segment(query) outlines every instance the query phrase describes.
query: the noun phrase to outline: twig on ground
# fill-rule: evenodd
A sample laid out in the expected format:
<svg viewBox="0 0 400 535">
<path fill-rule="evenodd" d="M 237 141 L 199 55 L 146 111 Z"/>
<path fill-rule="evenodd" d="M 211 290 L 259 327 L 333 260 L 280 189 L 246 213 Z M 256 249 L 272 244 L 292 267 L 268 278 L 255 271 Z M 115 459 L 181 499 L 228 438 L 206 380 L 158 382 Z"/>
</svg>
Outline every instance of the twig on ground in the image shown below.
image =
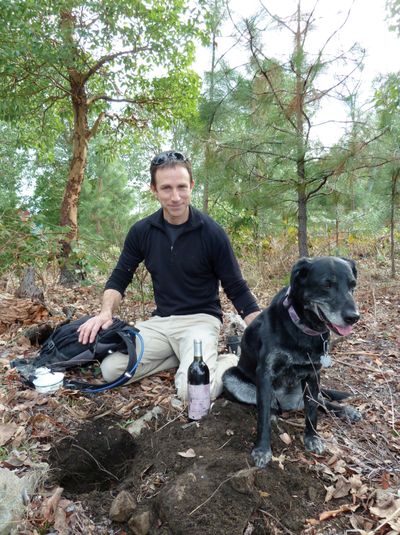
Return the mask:
<svg viewBox="0 0 400 535">
<path fill-rule="evenodd" d="M 399 507 L 388 517 L 383 520 L 374 530 L 372 533 L 377 533 L 381 528 L 387 524 L 392 520 L 397 517 L 400 513 L 400 507 Z"/>
<path fill-rule="evenodd" d="M 86 453 L 89 457 L 91 457 L 96 464 L 100 470 L 108 474 L 112 477 L 117 481 L 120 481 L 120 479 L 101 465 L 101 463 L 88 451 L 80 446 L 76 444 L 74 444 L 71 446 L 79 449 Z"/>
<path fill-rule="evenodd" d="M 161 430 L 172 423 L 178 419 L 183 415 L 185 411 L 183 409 L 177 416 L 171 420 L 167 422 L 162 426 L 158 429 L 157 428 L 156 432 L 162 431 Z"/>
<path fill-rule="evenodd" d="M 365 365 L 366 366 L 361 366 L 353 363 L 349 363 L 335 358 L 335 362 L 357 369 L 359 369 L 365 371 L 370 371 L 374 373 L 383 373 L 377 368 L 373 368 L 369 366 Z"/>
<path fill-rule="evenodd" d="M 289 535 L 295 535 L 292 531 L 287 528 L 274 516 L 270 513 L 262 509 L 259 509 L 260 512 L 265 515 L 269 517 L 273 520 Z"/>
<path fill-rule="evenodd" d="M 225 445 L 227 445 L 232 439 L 232 437 L 230 437 L 226 442 L 219 447 L 218 447 L 216 451 L 218 451 L 225 447 Z"/>
<path fill-rule="evenodd" d="M 194 509 L 189 513 L 189 517 L 190 516 L 202 507 L 207 503 L 209 502 L 222 486 L 224 484 L 230 480 L 234 477 L 234 474 L 221 482 L 215 490 L 205 501 L 200 504 Z"/>
</svg>

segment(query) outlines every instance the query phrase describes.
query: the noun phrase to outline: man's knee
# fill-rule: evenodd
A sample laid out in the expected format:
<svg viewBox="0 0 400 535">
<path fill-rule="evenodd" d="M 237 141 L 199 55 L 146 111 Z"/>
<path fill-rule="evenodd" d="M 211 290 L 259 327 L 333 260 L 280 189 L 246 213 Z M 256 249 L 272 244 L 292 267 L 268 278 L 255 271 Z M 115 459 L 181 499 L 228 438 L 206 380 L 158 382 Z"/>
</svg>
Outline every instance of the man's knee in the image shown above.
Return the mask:
<svg viewBox="0 0 400 535">
<path fill-rule="evenodd" d="M 119 352 L 115 352 L 106 357 L 100 364 L 101 372 L 103 377 L 106 382 L 111 382 L 115 380 L 121 376 L 126 370 L 128 363 L 128 355 Z"/>
</svg>

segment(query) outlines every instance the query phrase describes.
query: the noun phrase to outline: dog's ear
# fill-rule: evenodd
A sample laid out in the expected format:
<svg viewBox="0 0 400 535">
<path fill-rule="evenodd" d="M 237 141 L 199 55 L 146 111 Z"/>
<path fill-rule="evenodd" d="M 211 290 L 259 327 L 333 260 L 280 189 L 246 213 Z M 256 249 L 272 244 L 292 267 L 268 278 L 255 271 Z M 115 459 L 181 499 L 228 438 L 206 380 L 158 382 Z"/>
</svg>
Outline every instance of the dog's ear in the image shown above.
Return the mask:
<svg viewBox="0 0 400 535">
<path fill-rule="evenodd" d="M 343 257 L 340 257 L 341 259 L 345 261 L 349 264 L 355 278 L 357 279 L 357 269 L 355 261 L 351 259 Z"/>
<path fill-rule="evenodd" d="M 299 281 L 304 280 L 307 276 L 310 269 L 312 263 L 312 259 L 304 257 L 299 259 L 293 267 L 291 274 L 290 283 L 292 289 Z"/>
</svg>

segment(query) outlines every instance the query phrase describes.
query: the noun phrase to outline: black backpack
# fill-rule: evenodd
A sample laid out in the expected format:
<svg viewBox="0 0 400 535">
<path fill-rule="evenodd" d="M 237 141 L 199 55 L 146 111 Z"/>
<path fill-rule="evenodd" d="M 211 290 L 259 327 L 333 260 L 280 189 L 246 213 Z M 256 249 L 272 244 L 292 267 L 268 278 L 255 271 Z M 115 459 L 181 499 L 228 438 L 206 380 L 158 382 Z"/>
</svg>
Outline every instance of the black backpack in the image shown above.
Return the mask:
<svg viewBox="0 0 400 535">
<path fill-rule="evenodd" d="M 47 339 L 42 346 L 34 360 L 16 359 L 10 365 L 16 368 L 27 380 L 31 382 L 37 368 L 46 367 L 53 371 L 64 371 L 72 367 L 85 365 L 95 361 L 100 361 L 112 352 L 118 351 L 128 354 L 128 363 L 126 371 L 113 382 L 97 385 L 71 380 L 64 380 L 64 386 L 70 388 L 77 388 L 85 392 L 99 392 L 122 385 L 132 378 L 143 354 L 143 340 L 137 329 L 118 319 L 114 318 L 111 326 L 104 330 L 100 330 L 94 342 L 83 345 L 78 340 L 78 328 L 93 316 L 85 316 L 76 320 L 59 325 Z M 138 336 L 141 343 L 141 349 L 139 358 L 137 358 L 135 340 Z"/>
</svg>

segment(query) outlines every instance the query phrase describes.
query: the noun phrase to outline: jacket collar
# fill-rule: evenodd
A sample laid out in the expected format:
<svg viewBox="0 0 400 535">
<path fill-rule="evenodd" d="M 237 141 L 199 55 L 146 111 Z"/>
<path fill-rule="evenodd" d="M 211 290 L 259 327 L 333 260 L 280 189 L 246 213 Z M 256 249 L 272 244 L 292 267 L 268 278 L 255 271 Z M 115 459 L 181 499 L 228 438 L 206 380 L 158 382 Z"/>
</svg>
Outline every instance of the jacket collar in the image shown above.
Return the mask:
<svg viewBox="0 0 400 535">
<path fill-rule="evenodd" d="M 197 228 L 203 225 L 203 214 L 198 210 L 190 205 L 189 208 L 189 218 L 186 223 L 187 223 L 186 231 L 192 230 Z M 161 208 L 151 215 L 149 217 L 150 224 L 161 229 L 164 229 L 164 222 L 163 209 Z"/>
</svg>

